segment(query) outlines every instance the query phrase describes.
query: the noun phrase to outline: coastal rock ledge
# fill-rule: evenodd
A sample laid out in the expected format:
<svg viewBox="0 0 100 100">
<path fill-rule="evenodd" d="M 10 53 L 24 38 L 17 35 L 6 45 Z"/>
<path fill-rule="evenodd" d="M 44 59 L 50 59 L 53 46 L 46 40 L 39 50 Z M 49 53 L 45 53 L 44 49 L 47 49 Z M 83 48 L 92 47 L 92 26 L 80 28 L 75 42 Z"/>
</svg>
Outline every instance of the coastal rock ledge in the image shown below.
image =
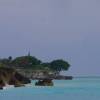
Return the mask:
<svg viewBox="0 0 100 100">
<path fill-rule="evenodd" d="M 31 83 L 30 79 L 25 77 L 26 76 L 24 76 L 20 74 L 14 69 L 10 68 L 7 68 L 3 67 L 5 68 L 0 68 L 0 89 L 3 89 L 4 86 L 9 85 L 14 85 L 14 87 L 18 87 L 23 86 L 26 84 Z"/>
<path fill-rule="evenodd" d="M 40 80 L 34 84 L 36 85 L 34 86 L 53 86 L 54 85 L 52 81 L 52 79 L 42 79 L 44 80 Z"/>
</svg>

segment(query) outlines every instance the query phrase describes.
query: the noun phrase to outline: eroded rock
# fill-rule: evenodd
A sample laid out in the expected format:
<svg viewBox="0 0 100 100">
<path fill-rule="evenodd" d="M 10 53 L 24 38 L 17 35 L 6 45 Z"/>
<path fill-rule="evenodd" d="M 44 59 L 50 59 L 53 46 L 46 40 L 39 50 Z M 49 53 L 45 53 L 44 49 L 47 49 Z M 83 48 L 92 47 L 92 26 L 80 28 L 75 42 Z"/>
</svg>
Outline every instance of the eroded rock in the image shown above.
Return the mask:
<svg viewBox="0 0 100 100">
<path fill-rule="evenodd" d="M 44 80 L 40 80 L 34 84 L 37 86 L 53 86 L 54 85 L 52 81 L 52 79 L 42 79 Z"/>
<path fill-rule="evenodd" d="M 0 68 L 0 89 L 2 89 L 6 84 L 10 85 L 14 85 L 16 87 L 24 86 L 24 84 L 26 84 L 31 83 L 30 79 L 25 77 L 17 72 L 15 69 L 9 68 Z"/>
</svg>

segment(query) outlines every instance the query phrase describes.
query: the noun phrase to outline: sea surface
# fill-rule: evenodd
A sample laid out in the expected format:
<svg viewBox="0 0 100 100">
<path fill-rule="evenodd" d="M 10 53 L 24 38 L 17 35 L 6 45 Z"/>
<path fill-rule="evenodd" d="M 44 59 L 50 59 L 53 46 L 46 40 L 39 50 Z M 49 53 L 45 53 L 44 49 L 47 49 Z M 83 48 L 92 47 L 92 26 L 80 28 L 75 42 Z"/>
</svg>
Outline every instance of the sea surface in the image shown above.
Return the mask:
<svg viewBox="0 0 100 100">
<path fill-rule="evenodd" d="M 34 82 L 33 80 L 31 84 L 26 86 L 26 87 L 13 88 L 3 89 L 5 90 L 0 90 L 0 100 L 100 100 L 100 78 L 75 78 L 72 80 L 54 80 L 54 86 L 52 87 L 44 87 L 34 86 L 34 85 L 35 80 Z"/>
</svg>

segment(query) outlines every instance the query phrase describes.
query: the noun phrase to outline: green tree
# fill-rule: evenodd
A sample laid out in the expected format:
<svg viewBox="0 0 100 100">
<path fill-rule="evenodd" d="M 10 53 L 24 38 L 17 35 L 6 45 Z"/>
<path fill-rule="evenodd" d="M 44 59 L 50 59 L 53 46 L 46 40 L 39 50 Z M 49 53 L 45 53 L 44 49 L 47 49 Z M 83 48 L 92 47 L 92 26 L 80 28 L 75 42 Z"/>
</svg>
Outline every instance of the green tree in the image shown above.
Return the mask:
<svg viewBox="0 0 100 100">
<path fill-rule="evenodd" d="M 12 56 L 9 56 L 8 59 L 10 61 L 12 61 Z"/>
<path fill-rule="evenodd" d="M 22 57 L 18 57 L 13 60 L 13 65 L 15 65 L 17 67 L 29 68 L 33 68 L 34 66 L 42 64 L 40 63 L 42 62 L 35 57 L 31 56 L 20 56 Z"/>
<path fill-rule="evenodd" d="M 50 63 L 51 66 L 50 67 L 51 69 L 58 72 L 62 71 L 67 70 L 69 69 L 70 65 L 68 62 L 61 59 L 57 59 L 59 60 L 55 60 Z"/>
</svg>

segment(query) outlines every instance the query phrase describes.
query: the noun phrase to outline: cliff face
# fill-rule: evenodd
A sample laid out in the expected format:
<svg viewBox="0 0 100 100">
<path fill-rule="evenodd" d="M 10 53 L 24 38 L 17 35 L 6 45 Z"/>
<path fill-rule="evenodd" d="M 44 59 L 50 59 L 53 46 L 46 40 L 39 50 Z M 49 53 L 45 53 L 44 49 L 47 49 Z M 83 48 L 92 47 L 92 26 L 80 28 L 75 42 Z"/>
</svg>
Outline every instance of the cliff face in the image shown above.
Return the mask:
<svg viewBox="0 0 100 100">
<path fill-rule="evenodd" d="M 50 74 L 51 73 L 44 70 L 40 70 L 26 69 L 16 69 L 19 73 L 27 77 L 32 79 L 45 78 L 49 78 Z"/>
<path fill-rule="evenodd" d="M 20 86 L 24 86 L 22 85 L 27 84 L 31 82 L 29 79 L 20 74 L 15 70 L 11 68 L 0 68 L 0 88 L 1 88 L 7 84 L 10 85 L 14 85 L 15 87 Z"/>
<path fill-rule="evenodd" d="M 31 79 L 35 80 L 36 78 L 36 80 L 45 79 L 51 79 L 64 80 L 71 80 L 74 78 L 72 76 L 68 76 L 60 75 L 59 73 L 48 71 L 49 72 L 42 70 L 38 70 L 26 69 L 28 70 L 24 69 L 17 69 L 18 72 L 23 75 Z"/>
</svg>

